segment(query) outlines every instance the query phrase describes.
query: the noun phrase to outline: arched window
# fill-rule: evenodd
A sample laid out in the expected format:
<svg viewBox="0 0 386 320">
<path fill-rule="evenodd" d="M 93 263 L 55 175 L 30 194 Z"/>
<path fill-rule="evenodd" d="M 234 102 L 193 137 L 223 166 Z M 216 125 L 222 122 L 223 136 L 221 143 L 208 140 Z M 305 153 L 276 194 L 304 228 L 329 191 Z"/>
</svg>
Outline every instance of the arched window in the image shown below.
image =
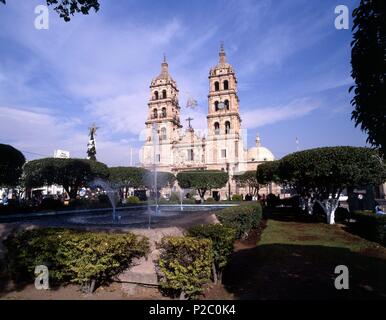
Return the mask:
<svg viewBox="0 0 386 320">
<path fill-rule="evenodd" d="M 228 134 L 230 133 L 231 126 L 229 121 L 226 121 L 225 124 L 225 133 Z"/>
<path fill-rule="evenodd" d="M 166 90 L 163 90 L 162 93 L 162 98 L 165 99 L 167 98 L 167 94 Z"/>
<path fill-rule="evenodd" d="M 155 91 L 154 94 L 155 100 L 158 100 L 159 99 L 159 95 L 158 91 Z"/>
<path fill-rule="evenodd" d="M 164 119 L 167 115 L 166 112 L 166 108 L 162 108 L 162 116 Z"/>
<path fill-rule="evenodd" d="M 223 83 L 224 90 L 228 90 L 229 88 L 229 84 L 228 80 L 225 80 Z"/>
<path fill-rule="evenodd" d="M 218 122 L 215 122 L 214 125 L 214 130 L 216 135 L 220 134 L 220 126 Z"/>
<path fill-rule="evenodd" d="M 157 109 L 153 109 L 153 118 L 157 118 L 158 117 L 158 113 Z"/>
<path fill-rule="evenodd" d="M 166 128 L 164 127 L 162 128 L 161 129 L 161 140 L 166 140 L 167 136 L 166 135 Z"/>
<path fill-rule="evenodd" d="M 226 110 L 229 110 L 229 100 L 225 100 L 224 103 Z"/>
<path fill-rule="evenodd" d="M 219 109 L 219 102 L 217 101 L 216 100 L 214 104 L 215 106 L 215 111 L 218 111 Z"/>
<path fill-rule="evenodd" d="M 214 84 L 215 87 L 215 91 L 219 91 L 219 83 L 217 80 Z"/>
</svg>

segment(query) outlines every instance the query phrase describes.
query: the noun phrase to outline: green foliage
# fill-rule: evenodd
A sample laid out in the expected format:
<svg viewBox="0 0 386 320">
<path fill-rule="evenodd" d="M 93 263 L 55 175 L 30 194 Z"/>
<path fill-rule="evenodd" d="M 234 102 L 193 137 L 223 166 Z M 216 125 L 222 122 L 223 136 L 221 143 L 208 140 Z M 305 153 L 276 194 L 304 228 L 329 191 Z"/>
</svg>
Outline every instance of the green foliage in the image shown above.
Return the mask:
<svg viewBox="0 0 386 320">
<path fill-rule="evenodd" d="M 386 168 L 385 164 L 379 156 L 376 151 L 368 148 L 356 147 L 326 147 L 307 150 L 290 154 L 280 160 L 280 176 L 283 181 L 292 186 L 298 191 L 298 195 L 313 191 L 318 198 L 327 199 L 330 194 L 334 197 L 343 189 L 349 187 L 359 187 L 365 185 L 375 185 L 383 183 L 386 179 Z"/>
<path fill-rule="evenodd" d="M 214 203 L 215 201 L 216 200 L 212 197 L 208 197 L 205 202 L 208 203 Z"/>
<path fill-rule="evenodd" d="M 17 185 L 21 176 L 22 172 L 22 168 L 25 162 L 25 157 L 20 151 L 9 145 L 4 144 L 0 144 L 0 187 L 12 187 Z"/>
<path fill-rule="evenodd" d="M 354 96 L 351 103 L 354 108 L 352 116 L 356 126 L 360 126 L 368 135 L 367 141 L 374 146 L 379 147 L 382 154 L 386 156 L 386 80 L 385 82 L 386 69 L 386 4 L 384 0 L 361 0 L 359 7 L 353 10 L 353 36 L 351 58 L 352 71 L 351 75 L 356 84 L 350 88 L 350 93 L 354 88 Z"/>
<path fill-rule="evenodd" d="M 216 212 L 216 215 L 220 222 L 226 227 L 234 229 L 236 233 L 236 237 L 238 239 L 247 237 L 251 229 L 258 227 L 262 218 L 262 209 L 260 203 L 255 203 L 251 204 L 247 203 L 236 207 L 232 207 L 221 210 Z"/>
<path fill-rule="evenodd" d="M 235 230 L 224 226 L 219 224 L 208 224 L 210 225 L 195 226 L 188 229 L 188 235 L 193 237 L 204 238 L 210 239 L 212 242 L 213 256 L 216 269 L 219 275 L 220 275 L 225 266 L 226 266 L 233 251 L 233 247 L 235 240 Z"/>
<path fill-rule="evenodd" d="M 131 233 L 115 234 L 77 231 L 73 230 L 48 228 L 24 231 L 20 233 L 11 235 L 3 242 L 7 250 L 6 259 L 9 272 L 14 276 L 19 278 L 32 279 L 34 275 L 34 268 L 38 265 L 46 265 L 49 270 L 50 281 L 57 283 L 73 283 L 84 285 L 94 280 L 99 284 L 110 280 L 112 276 L 127 268 L 130 264 L 133 258 L 146 255 L 149 250 L 148 239 L 138 237 Z"/>
<path fill-rule="evenodd" d="M 63 20 L 67 22 L 71 20 L 70 16 L 72 16 L 76 13 L 81 13 L 87 15 L 92 8 L 96 13 L 99 9 L 100 5 L 98 0 L 46 0 L 47 6 L 53 6 L 54 11 L 56 11 Z M 6 4 L 6 0 L 0 0 L 0 3 Z"/>
<path fill-rule="evenodd" d="M 55 184 L 62 185 L 72 200 L 76 197 L 79 188 L 85 186 L 94 179 L 97 178 L 106 179 L 109 174 L 108 167 L 104 164 L 99 162 L 82 159 L 43 158 L 43 159 L 34 160 L 27 163 L 24 167 L 24 175 L 25 185 L 28 187 L 38 187 Z"/>
<path fill-rule="evenodd" d="M 205 239 L 199 239 L 192 237 L 166 237 L 162 239 L 160 246 L 161 250 L 160 260 L 158 261 L 160 274 L 160 285 L 162 289 L 181 294 L 182 293 L 189 298 L 193 299 L 199 296 L 203 290 L 202 286 L 210 280 L 212 263 L 213 259 L 212 252 L 212 244 L 211 240 Z"/>
<path fill-rule="evenodd" d="M 243 197 L 241 195 L 235 194 L 233 195 L 232 196 L 232 201 L 236 201 L 238 202 L 243 201 Z"/>
<path fill-rule="evenodd" d="M 140 199 L 136 196 L 129 196 L 127 199 L 127 203 L 132 204 L 139 204 L 141 203 Z"/>
<path fill-rule="evenodd" d="M 207 190 L 218 189 L 224 187 L 228 181 L 228 173 L 224 171 L 208 170 L 198 170 L 194 171 L 187 171 L 179 172 L 177 175 L 178 184 L 179 184 L 181 188 L 190 189 L 196 189 L 200 196 L 203 200 Z"/>
<path fill-rule="evenodd" d="M 258 180 L 257 182 L 256 171 L 254 170 L 248 170 L 250 171 L 246 171 L 243 173 L 238 175 L 234 175 L 233 178 L 238 184 L 242 186 L 246 186 L 248 189 L 250 194 L 255 195 L 257 195 L 260 186 Z"/>
<path fill-rule="evenodd" d="M 195 199 L 189 198 L 187 198 L 183 200 L 183 204 L 196 204 L 196 203 Z"/>
<path fill-rule="evenodd" d="M 257 182 L 263 185 L 266 185 L 272 182 L 280 182 L 279 167 L 280 163 L 280 160 L 272 161 L 265 162 L 257 166 L 256 176 Z"/>
<path fill-rule="evenodd" d="M 180 194 L 176 193 L 177 192 L 172 192 L 170 196 L 169 202 L 172 203 L 180 203 L 181 199 L 180 198 Z"/>
<path fill-rule="evenodd" d="M 380 243 L 385 246 L 386 244 L 386 215 L 378 215 L 370 211 L 355 211 L 352 216 L 356 221 L 354 227 L 359 234 L 369 239 Z"/>
<path fill-rule="evenodd" d="M 54 9 L 59 15 L 62 18 L 67 22 L 71 20 L 70 16 L 72 16 L 76 13 L 81 13 L 87 15 L 92 8 L 96 13 L 99 9 L 100 5 L 98 0 L 46 0 L 48 6 L 52 5 Z"/>
<path fill-rule="evenodd" d="M 138 167 L 109 167 L 109 174 L 110 172 L 109 178 L 110 182 L 116 186 L 120 187 L 124 187 L 141 188 L 145 187 L 145 178 L 149 171 L 144 168 Z"/>
<path fill-rule="evenodd" d="M 157 172 L 157 190 L 161 189 L 165 187 L 172 187 L 176 179 L 175 175 L 169 172 L 163 172 L 159 171 L 161 172 Z M 148 171 L 146 172 L 145 181 L 145 186 L 150 189 L 154 189 L 154 183 L 155 179 L 154 172 Z"/>
</svg>

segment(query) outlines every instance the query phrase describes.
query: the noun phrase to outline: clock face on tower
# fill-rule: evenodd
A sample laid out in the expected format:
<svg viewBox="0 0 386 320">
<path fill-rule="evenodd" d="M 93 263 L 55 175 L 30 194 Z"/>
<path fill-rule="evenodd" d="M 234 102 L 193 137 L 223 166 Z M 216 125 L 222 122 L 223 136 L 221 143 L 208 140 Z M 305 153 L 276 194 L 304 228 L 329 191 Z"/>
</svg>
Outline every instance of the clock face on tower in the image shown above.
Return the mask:
<svg viewBox="0 0 386 320">
<path fill-rule="evenodd" d="M 223 110 L 225 107 L 225 106 L 224 102 L 219 102 L 218 106 L 219 110 Z"/>
</svg>

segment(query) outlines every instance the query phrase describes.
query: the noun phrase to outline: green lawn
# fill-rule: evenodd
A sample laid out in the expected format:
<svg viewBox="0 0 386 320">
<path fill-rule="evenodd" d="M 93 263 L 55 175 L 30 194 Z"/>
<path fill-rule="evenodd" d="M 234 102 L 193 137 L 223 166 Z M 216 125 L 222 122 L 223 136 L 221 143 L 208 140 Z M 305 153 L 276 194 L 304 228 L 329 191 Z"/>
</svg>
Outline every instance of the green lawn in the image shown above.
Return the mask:
<svg viewBox="0 0 386 320">
<path fill-rule="evenodd" d="M 383 251 L 379 244 L 361 238 L 343 230 L 341 225 L 330 225 L 323 223 L 312 223 L 286 222 L 274 220 L 269 220 L 265 231 L 262 235 L 259 245 L 281 244 L 298 245 L 305 245 L 310 246 L 314 245 L 347 249 L 353 252 L 360 252 L 365 250 L 374 249 L 379 250 L 380 254 Z M 386 255 L 382 256 L 386 259 Z"/>
<path fill-rule="evenodd" d="M 268 221 L 265 229 L 257 246 L 243 248 L 239 247 L 234 254 L 231 262 L 224 275 L 224 285 L 226 290 L 238 299 L 386 299 L 386 249 L 381 245 L 371 242 L 352 234 L 341 225 L 328 225 L 324 223 L 318 223 L 287 216 L 274 215 Z M 345 265 L 349 268 L 350 276 L 350 290 L 336 290 L 334 284 L 335 277 L 334 270 L 337 265 Z"/>
</svg>

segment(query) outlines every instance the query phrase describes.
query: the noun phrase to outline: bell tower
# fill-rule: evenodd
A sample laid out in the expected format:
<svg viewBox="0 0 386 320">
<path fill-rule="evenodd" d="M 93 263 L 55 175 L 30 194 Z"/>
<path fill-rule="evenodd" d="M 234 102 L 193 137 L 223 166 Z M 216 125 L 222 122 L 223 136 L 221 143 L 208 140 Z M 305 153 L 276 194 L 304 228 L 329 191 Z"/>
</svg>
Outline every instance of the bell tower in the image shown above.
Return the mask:
<svg viewBox="0 0 386 320">
<path fill-rule="evenodd" d="M 146 123 L 146 142 L 143 149 L 142 160 L 143 164 L 146 168 L 156 163 L 159 168 L 170 166 L 173 161 L 171 154 L 172 144 L 178 136 L 178 129 L 182 128 L 180 121 L 180 108 L 178 98 L 179 93 L 176 81 L 170 75 L 165 55 L 161 67 L 161 71 L 159 75 L 151 81 L 150 88 L 150 97 L 148 103 L 148 114 Z"/>
<path fill-rule="evenodd" d="M 237 80 L 235 72 L 232 66 L 226 61 L 226 55 L 223 44 L 221 44 L 219 54 L 219 61 L 217 65 L 209 70 L 209 83 L 208 106 L 207 122 L 208 128 L 206 155 L 208 169 L 221 170 L 228 171 L 230 178 L 227 189 L 227 195 L 231 192 L 235 192 L 235 187 L 231 177 L 236 173 L 245 170 L 244 155 L 244 146 L 241 133 L 241 120 L 239 112 L 239 99 L 237 93 Z"/>
<path fill-rule="evenodd" d="M 215 67 L 210 70 L 209 77 L 208 113 L 207 117 L 208 127 L 208 134 L 214 136 L 220 136 L 224 138 L 225 135 L 239 135 L 241 120 L 239 113 L 239 99 L 237 95 L 237 79 L 232 66 L 226 62 L 226 55 L 223 44 L 221 44 L 219 55 L 219 62 Z"/>
</svg>

